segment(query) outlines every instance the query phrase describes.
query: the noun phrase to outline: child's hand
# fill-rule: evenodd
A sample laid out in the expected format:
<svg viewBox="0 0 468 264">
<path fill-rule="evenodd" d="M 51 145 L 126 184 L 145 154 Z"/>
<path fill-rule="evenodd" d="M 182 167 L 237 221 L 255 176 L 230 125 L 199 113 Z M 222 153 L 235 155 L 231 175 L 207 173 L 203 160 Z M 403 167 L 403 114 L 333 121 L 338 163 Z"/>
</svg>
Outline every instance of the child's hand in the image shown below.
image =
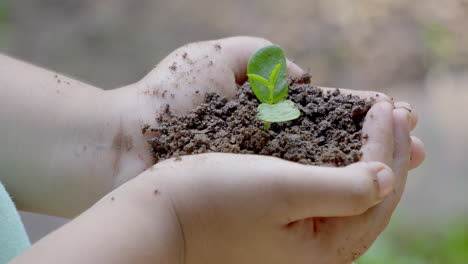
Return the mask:
<svg viewBox="0 0 468 264">
<path fill-rule="evenodd" d="M 248 60 L 254 52 L 264 46 L 273 44 L 269 41 L 264 39 L 252 37 L 233 37 L 222 39 L 188 44 L 174 51 L 164 59 L 146 76 L 138 84 L 140 94 L 148 94 L 151 101 L 161 104 L 169 104 L 174 112 L 183 113 L 193 109 L 204 101 L 205 93 L 216 92 L 223 96 L 233 97 L 237 90 L 237 84 L 242 84 L 247 80 L 246 71 Z M 295 64 L 288 60 L 287 64 L 288 76 L 300 77 L 304 71 Z"/>
<path fill-rule="evenodd" d="M 148 192 L 156 188 L 163 198 L 167 198 L 172 204 L 183 234 L 185 263 L 342 263 L 351 256 L 346 256 L 347 252 L 339 252 L 353 247 L 356 242 L 352 238 L 361 236 L 361 230 L 343 230 L 338 227 L 330 228 L 324 225 L 325 217 L 339 217 L 362 214 L 382 200 L 393 188 L 394 175 L 389 168 L 380 163 L 357 163 L 344 168 L 330 168 L 301 165 L 269 157 L 227 154 L 206 154 L 195 156 L 187 156 L 178 161 L 174 159 L 160 163 L 142 175 L 137 181 L 144 181 Z M 377 225 L 371 225 L 367 221 L 366 230 L 374 234 L 379 232 Z M 345 239 L 345 234 L 348 242 L 338 244 Z"/>
<path fill-rule="evenodd" d="M 361 235 L 361 230 L 330 229 L 322 225 L 322 217 L 339 217 L 362 214 L 378 203 L 393 190 L 394 177 L 391 169 L 379 162 L 362 162 L 342 168 L 332 168 L 308 166 L 265 156 L 211 153 L 167 160 L 159 163 L 106 196 L 93 207 L 64 227 L 39 242 L 13 263 L 26 263 L 33 259 L 38 263 L 180 263 L 188 264 L 223 263 L 344 263 L 341 249 L 354 247 L 355 241 L 347 238 Z M 369 233 L 377 233 L 379 227 L 366 222 Z"/>
<path fill-rule="evenodd" d="M 156 172 L 147 172 L 148 178 L 155 177 L 150 175 L 167 175 L 168 182 L 180 182 L 170 195 L 185 235 L 187 255 L 199 260 L 190 263 L 209 263 L 211 258 L 217 263 L 232 259 L 244 263 L 307 263 L 313 260 L 319 263 L 349 263 L 363 254 L 385 228 L 403 192 L 408 171 L 412 167 L 418 167 L 424 158 L 424 146 L 415 137 L 412 149 L 409 132 L 416 124 L 417 116 L 409 114 L 410 107 L 399 102 L 395 111 L 391 104 L 384 101 L 376 104 L 369 113 L 362 132 L 369 136 L 363 147 L 363 162 L 378 161 L 387 163 L 395 172 L 394 178 L 379 178 L 361 171 L 363 163 L 354 164 L 342 169 L 307 167 L 268 158 L 252 156 L 228 156 L 214 155 L 183 157 L 181 161 L 174 160 L 163 162 L 154 167 Z M 388 196 L 380 204 L 377 200 L 388 192 Z M 374 173 L 384 167 L 374 164 Z M 203 254 L 204 247 L 214 250 L 207 251 Z M 271 227 L 272 222 L 276 225 L 276 229 Z M 207 245 L 209 240 L 214 246 Z M 225 167 L 232 167 L 227 172 Z"/>
<path fill-rule="evenodd" d="M 164 109 L 168 104 L 172 113 L 185 113 L 193 109 L 204 101 L 207 92 L 216 92 L 221 95 L 231 97 L 235 95 L 237 88 L 237 84 L 241 84 L 247 79 L 246 72 L 247 63 L 251 55 L 258 49 L 272 43 L 264 39 L 252 37 L 232 37 L 223 39 L 188 44 L 174 51 L 159 63 L 150 73 L 137 83 L 118 89 L 106 92 L 114 103 L 114 110 L 118 116 L 114 118 L 114 122 L 122 122 L 121 129 L 122 139 L 132 138 L 132 149 L 119 154 L 119 170 L 115 176 L 117 186 L 139 174 L 154 163 L 150 154 L 147 140 L 152 134 L 142 135 L 141 128 L 146 125 L 157 126 L 155 119 Z M 299 77 L 304 72 L 296 65 L 288 60 L 288 75 Z"/>
</svg>

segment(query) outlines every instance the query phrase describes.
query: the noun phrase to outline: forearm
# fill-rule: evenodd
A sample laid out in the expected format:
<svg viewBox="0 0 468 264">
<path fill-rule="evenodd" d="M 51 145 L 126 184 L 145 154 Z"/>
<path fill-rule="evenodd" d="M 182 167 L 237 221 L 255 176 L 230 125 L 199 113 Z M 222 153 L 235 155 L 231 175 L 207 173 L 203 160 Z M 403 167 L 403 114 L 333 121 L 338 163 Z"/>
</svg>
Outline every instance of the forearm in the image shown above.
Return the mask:
<svg viewBox="0 0 468 264">
<path fill-rule="evenodd" d="M 144 264 L 149 263 L 159 263 L 178 264 L 183 255 L 183 243 L 177 220 L 174 216 L 170 203 L 159 195 L 154 193 L 154 186 L 145 184 L 137 186 L 132 182 L 107 195 L 95 205 L 66 225 L 42 239 L 21 255 L 12 261 L 11 264 L 42 263 L 113 263 L 117 264 L 134 263 Z"/>
<path fill-rule="evenodd" d="M 13 197 L 19 209 L 61 216 L 73 216 L 88 207 L 110 190 L 114 184 L 112 172 L 115 159 L 114 149 L 121 146 L 114 138 L 117 130 L 115 117 L 109 110 L 111 102 L 107 99 L 102 90 L 69 78 L 55 72 L 48 71 L 5 56 L 0 55 L 0 179 Z"/>
</svg>

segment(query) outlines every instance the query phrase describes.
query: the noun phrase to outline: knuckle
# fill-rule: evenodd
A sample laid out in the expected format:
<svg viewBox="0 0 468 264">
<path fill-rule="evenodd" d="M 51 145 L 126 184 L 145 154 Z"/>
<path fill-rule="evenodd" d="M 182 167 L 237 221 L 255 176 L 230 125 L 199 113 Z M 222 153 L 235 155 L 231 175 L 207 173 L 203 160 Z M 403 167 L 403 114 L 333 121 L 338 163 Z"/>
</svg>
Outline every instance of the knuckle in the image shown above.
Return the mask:
<svg viewBox="0 0 468 264">
<path fill-rule="evenodd" d="M 376 92 L 376 95 L 374 96 L 379 97 L 377 98 L 383 101 L 387 101 L 390 102 L 391 100 L 391 98 L 387 95 L 383 93 L 379 92 Z"/>
<path fill-rule="evenodd" d="M 254 39 L 259 43 L 263 44 L 264 45 L 269 45 L 273 43 L 269 40 L 265 38 L 255 37 Z"/>
<path fill-rule="evenodd" d="M 251 43 L 258 47 L 258 48 L 261 47 L 269 45 L 273 44 L 272 43 L 271 41 L 265 38 L 257 37 L 252 37 L 246 36 L 241 38 L 243 38 L 243 41 Z"/>
<path fill-rule="evenodd" d="M 403 102 L 398 102 L 396 103 L 395 104 L 395 108 L 399 109 L 403 109 L 411 113 L 412 111 L 413 113 L 414 109 L 409 103 Z"/>
<path fill-rule="evenodd" d="M 260 47 L 272 44 L 273 43 L 269 40 L 261 37 L 249 36 L 245 35 L 247 36 L 238 36 L 226 38 L 210 41 L 211 42 L 222 42 L 220 43 L 226 42 L 230 42 L 241 43 L 247 45 L 255 46 Z"/>
</svg>

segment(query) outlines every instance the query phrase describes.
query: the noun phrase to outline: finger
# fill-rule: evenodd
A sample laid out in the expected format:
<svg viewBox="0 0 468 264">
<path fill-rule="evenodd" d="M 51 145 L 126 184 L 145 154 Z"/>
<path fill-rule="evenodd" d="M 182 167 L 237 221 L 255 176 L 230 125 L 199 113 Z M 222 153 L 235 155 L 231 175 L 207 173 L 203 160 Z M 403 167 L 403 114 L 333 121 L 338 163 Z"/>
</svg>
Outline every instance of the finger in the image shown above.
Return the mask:
<svg viewBox="0 0 468 264">
<path fill-rule="evenodd" d="M 389 166 L 392 165 L 393 145 L 393 106 L 385 101 L 376 104 L 370 109 L 366 116 L 363 126 L 362 133 L 363 143 L 362 152 L 363 154 L 362 161 L 377 161 L 385 163 Z"/>
<path fill-rule="evenodd" d="M 288 59 L 287 62 L 287 67 L 288 75 L 294 78 L 299 78 L 304 74 L 304 70 L 296 64 Z"/>
<path fill-rule="evenodd" d="M 243 36 L 238 36 L 217 40 L 211 41 L 220 48 L 220 56 L 218 56 L 220 63 L 225 63 L 232 71 L 235 77 L 237 83 L 241 83 L 245 81 L 247 77 L 246 75 L 247 67 L 248 62 L 252 54 L 257 50 L 265 46 L 273 44 L 267 40 L 262 38 Z"/>
<path fill-rule="evenodd" d="M 399 101 L 394 104 L 395 108 L 403 108 L 409 112 L 411 118 L 410 131 L 414 130 L 417 125 L 419 117 L 417 113 L 412 106 L 408 103 Z"/>
<path fill-rule="evenodd" d="M 422 164 L 425 159 L 426 154 L 424 144 L 419 138 L 415 137 L 411 137 L 412 141 L 412 145 L 410 163 L 409 168 L 410 170 L 414 169 L 418 167 Z"/>
<path fill-rule="evenodd" d="M 219 62 L 224 63 L 231 69 L 235 77 L 237 83 L 242 84 L 247 78 L 247 65 L 250 58 L 254 52 L 263 47 L 268 45 L 272 45 L 271 41 L 261 38 L 244 36 L 240 36 L 211 41 L 215 46 L 220 47 L 219 52 L 220 56 L 218 56 Z M 288 74 L 297 78 L 301 76 L 304 71 L 297 65 L 289 60 L 287 60 L 287 68 Z"/>
<path fill-rule="evenodd" d="M 384 94 L 379 92 L 369 91 L 351 90 L 342 88 L 338 88 L 345 95 L 349 94 L 353 95 L 358 96 L 363 99 L 368 99 L 369 101 L 372 97 L 376 102 L 380 102 L 384 101 L 391 102 L 392 100 L 390 97 Z M 324 92 L 336 90 L 337 88 L 324 87 L 318 87 L 321 88 Z"/>
<path fill-rule="evenodd" d="M 411 124 L 410 115 L 408 111 L 404 109 L 396 109 L 393 111 L 394 119 L 394 143 L 395 145 L 393 157 L 393 165 L 392 167 L 397 175 L 395 185 L 395 190 L 400 196 L 403 191 L 407 176 L 410 163 L 411 147 L 411 138 L 409 134 Z"/>
<path fill-rule="evenodd" d="M 395 177 L 394 187 L 394 191 L 387 196 L 385 200 L 376 207 L 374 212 L 375 214 L 374 228 L 371 229 L 378 233 L 380 233 L 387 225 L 403 193 L 406 182 L 410 161 L 411 139 L 409 135 L 410 123 L 410 119 L 409 112 L 402 108 L 393 110 L 394 134 L 394 143 L 395 145 L 393 157 L 393 164 L 392 166 Z M 375 238 L 375 234 L 370 236 Z"/>
<path fill-rule="evenodd" d="M 406 178 L 409 164 L 411 140 L 409 135 L 410 121 L 409 112 L 401 108 L 393 110 L 393 118 L 394 140 L 395 147 L 394 150 L 392 166 L 395 178 L 393 191 L 378 205 L 368 210 L 362 217 L 373 220 L 373 223 L 366 235 L 361 241 L 365 241 L 369 246 L 387 226 L 396 207 L 401 197 L 406 182 Z"/>
<path fill-rule="evenodd" d="M 246 79 L 246 72 L 248 60 L 253 53 L 260 48 L 272 43 L 266 39 L 251 37 L 244 37 L 235 37 L 192 43 L 184 46 L 176 50 L 162 60 L 152 72 L 148 76 L 158 75 L 158 80 L 146 80 L 149 82 L 155 82 L 162 86 L 167 85 L 164 81 L 166 79 L 177 79 L 178 83 L 187 84 L 191 86 L 201 77 L 193 78 L 197 75 L 209 75 L 213 81 L 213 85 L 221 85 L 228 83 L 235 86 L 235 82 L 239 83 Z M 157 75 L 152 73 L 157 71 Z M 180 85 L 181 88 L 187 86 Z M 179 87 L 174 87 L 176 91 Z"/>
<path fill-rule="evenodd" d="M 311 217 L 328 217 L 358 215 L 362 213 L 382 200 L 393 188 L 393 174 L 390 168 L 379 162 L 359 162 L 346 167 L 338 168 L 328 168 L 312 166 L 302 166 L 306 168 L 296 172 L 290 170 L 280 171 L 278 175 L 282 175 L 279 181 L 279 188 L 275 190 L 281 199 L 278 202 L 280 210 L 278 214 L 282 220 L 282 224 L 286 224 L 294 221 Z"/>
</svg>

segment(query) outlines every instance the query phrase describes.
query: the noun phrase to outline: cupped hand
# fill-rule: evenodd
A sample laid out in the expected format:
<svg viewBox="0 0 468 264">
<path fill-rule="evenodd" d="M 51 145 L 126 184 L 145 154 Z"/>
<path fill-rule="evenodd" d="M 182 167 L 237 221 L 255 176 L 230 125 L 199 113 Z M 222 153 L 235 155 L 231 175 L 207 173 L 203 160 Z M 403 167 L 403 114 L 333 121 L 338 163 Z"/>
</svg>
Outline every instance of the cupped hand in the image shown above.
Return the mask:
<svg viewBox="0 0 468 264">
<path fill-rule="evenodd" d="M 154 163 L 149 151 L 149 146 L 146 141 L 152 133 L 142 134 L 142 129 L 148 125 L 157 127 L 156 118 L 168 105 L 173 113 L 179 114 L 188 112 L 203 102 L 206 93 L 215 92 L 223 96 L 231 97 L 235 95 L 238 84 L 242 84 L 247 79 L 246 72 L 247 64 L 250 57 L 257 49 L 272 43 L 267 40 L 253 37 L 233 37 L 222 39 L 188 44 L 174 51 L 165 58 L 141 80 L 128 86 L 106 92 L 116 113 L 115 122 L 120 122 L 121 131 L 117 140 L 119 145 L 116 164 L 118 171 L 115 177 L 117 186 L 134 177 Z M 303 72 L 298 66 L 288 60 L 287 65 L 288 75 L 299 78 Z"/>
<path fill-rule="evenodd" d="M 409 168 L 418 167 L 424 158 L 424 147 L 418 139 L 409 137 L 410 131 L 416 126 L 417 115 L 408 104 L 400 102 L 394 104 L 382 99 L 371 108 L 364 124 L 363 133 L 367 135 L 364 140 L 362 161 L 343 168 L 307 166 L 264 156 L 225 154 L 208 154 L 182 157 L 161 162 L 143 174 L 139 180 L 141 185 L 148 189 L 141 192 L 149 192 L 152 187 L 171 204 L 180 230 L 184 259 L 183 263 L 239 262 L 250 263 L 349 263 L 361 256 L 385 228 L 403 192 Z M 388 168 L 393 168 L 395 175 Z"/>
<path fill-rule="evenodd" d="M 319 217 L 341 217 L 365 213 L 371 207 L 376 205 L 393 190 L 394 177 L 390 168 L 379 162 L 359 162 L 343 168 L 308 166 L 271 157 L 250 155 L 211 153 L 181 157 L 160 162 L 131 182 L 127 188 L 135 189 L 143 197 L 150 199 L 161 199 L 169 204 L 172 209 L 173 220 L 180 229 L 182 248 L 183 262 L 188 264 L 211 263 L 342 263 L 342 256 L 337 253 L 336 237 L 341 237 L 343 231 L 339 229 L 323 231 L 317 229 L 316 220 L 297 221 Z M 377 232 L 377 226 L 367 226 L 368 232 Z M 148 207 L 144 211 L 154 211 L 152 204 L 145 200 Z M 349 240 L 343 247 L 352 247 L 355 241 Z M 119 192 L 111 194 L 121 201 Z M 158 216 L 157 211 L 150 214 Z"/>
<path fill-rule="evenodd" d="M 386 227 L 403 193 L 407 175 L 409 170 L 417 167 L 423 162 L 425 155 L 424 145 L 417 137 L 410 137 L 410 132 L 417 124 L 418 116 L 408 103 L 401 102 L 393 103 L 387 98 L 380 95 L 380 99 L 371 109 L 366 116 L 363 129 L 363 145 L 362 149 L 363 153 L 362 162 L 379 161 L 391 167 L 395 175 L 395 183 L 393 191 L 380 203 L 359 215 L 343 217 L 325 217 L 304 220 L 299 222 L 312 221 L 317 232 L 327 243 L 335 245 L 335 253 L 341 261 L 325 263 L 349 263 L 358 258 L 369 248 L 378 236 Z M 361 92 L 360 97 L 375 96 L 374 92 Z M 303 230 L 305 225 L 298 224 L 298 229 Z"/>
<path fill-rule="evenodd" d="M 161 103 L 170 105 L 172 110 L 176 113 L 183 113 L 193 109 L 204 101 L 205 94 L 211 92 L 216 92 L 222 96 L 233 97 L 237 90 L 237 85 L 242 83 L 247 79 L 246 72 L 248 60 L 255 51 L 264 46 L 273 44 L 269 41 L 261 38 L 247 37 L 233 37 L 223 39 L 189 44 L 178 49 L 173 52 L 164 59 L 146 76 L 140 82 L 141 88 L 144 94 L 148 89 L 153 97 L 160 97 Z M 300 77 L 303 71 L 296 65 L 288 60 L 287 63 L 288 75 L 296 77 Z M 167 91 L 163 97 L 164 91 Z"/>
</svg>

